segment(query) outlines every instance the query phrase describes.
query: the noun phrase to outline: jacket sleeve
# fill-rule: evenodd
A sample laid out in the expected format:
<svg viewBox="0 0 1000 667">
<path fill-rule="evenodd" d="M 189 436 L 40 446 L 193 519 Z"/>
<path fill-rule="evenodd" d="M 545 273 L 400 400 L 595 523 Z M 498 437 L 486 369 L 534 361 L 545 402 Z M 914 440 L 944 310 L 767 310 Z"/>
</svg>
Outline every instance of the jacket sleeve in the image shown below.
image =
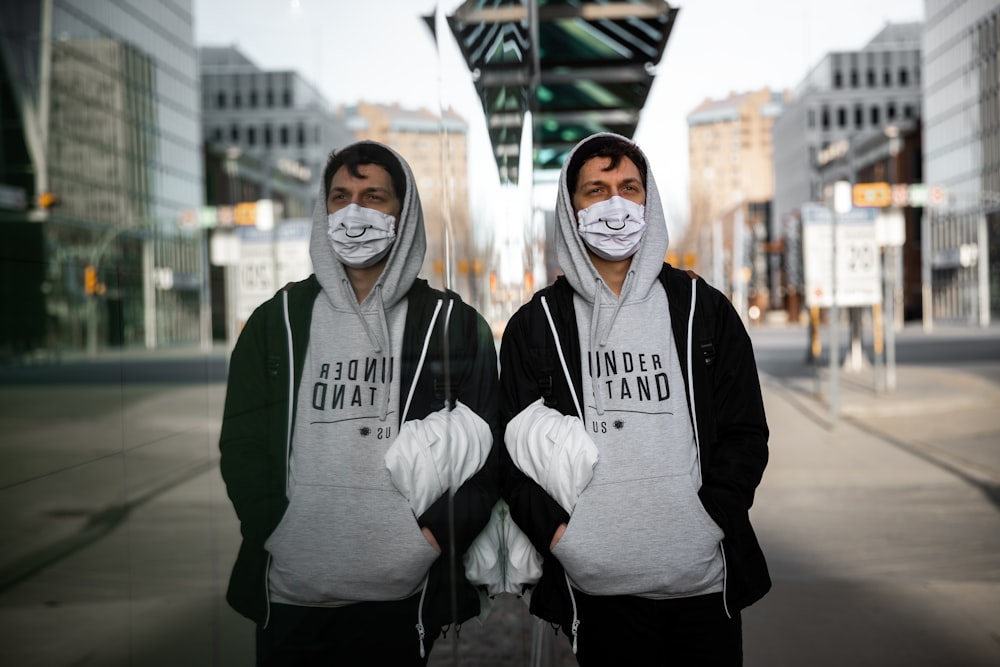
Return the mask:
<svg viewBox="0 0 1000 667">
<path fill-rule="evenodd" d="M 283 393 L 272 391 L 274 383 L 286 381 L 281 369 L 283 357 L 269 358 L 266 340 L 267 303 L 254 311 L 240 335 L 231 356 L 220 438 L 220 469 L 228 493 L 240 522 L 243 539 L 251 546 L 262 548 L 265 541 L 279 521 L 287 504 L 284 487 L 284 462 L 275 459 L 269 446 L 269 440 L 276 430 L 283 431 L 271 418 Z"/>
<path fill-rule="evenodd" d="M 721 512 L 729 526 L 743 518 L 753 503 L 756 488 L 760 482 L 768 460 L 768 440 L 769 434 L 751 339 L 731 303 L 714 288 L 704 298 L 714 298 L 717 313 L 715 337 L 717 350 L 710 377 L 711 390 L 709 414 L 714 414 L 714 420 L 707 425 L 709 432 L 701 435 L 708 438 L 712 451 L 703 481 L 703 494 L 716 511 Z"/>
<path fill-rule="evenodd" d="M 535 481 L 515 465 L 506 446 L 500 448 L 501 494 L 509 506 L 511 518 L 528 537 L 535 549 L 544 554 L 548 553 L 551 541 L 559 525 L 569 521 L 569 513 Z M 542 397 L 534 371 L 531 347 L 532 302 L 523 306 L 509 321 L 503 336 L 500 352 L 501 417 L 504 428 L 518 415 Z"/>
<path fill-rule="evenodd" d="M 430 528 L 445 554 L 454 546 L 455 554 L 463 554 L 488 522 L 494 505 L 499 496 L 496 448 L 499 424 L 498 379 L 496 349 L 491 330 L 485 321 L 471 306 L 458 302 L 449 324 L 450 349 L 449 368 L 453 381 L 454 399 L 470 410 L 489 427 L 491 446 L 484 464 L 455 491 L 449 508 L 449 493 L 444 493 L 418 517 L 419 526 Z"/>
</svg>

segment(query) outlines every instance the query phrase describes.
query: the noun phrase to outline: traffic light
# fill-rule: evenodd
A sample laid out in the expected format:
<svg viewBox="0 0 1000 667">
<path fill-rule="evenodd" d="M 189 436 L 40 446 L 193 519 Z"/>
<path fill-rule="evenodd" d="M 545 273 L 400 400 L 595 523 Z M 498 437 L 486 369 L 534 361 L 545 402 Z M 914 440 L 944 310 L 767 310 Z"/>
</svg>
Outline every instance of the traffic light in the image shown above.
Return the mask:
<svg viewBox="0 0 1000 667">
<path fill-rule="evenodd" d="M 97 293 L 98 289 L 97 273 L 95 265 L 87 265 L 84 269 L 84 293 L 89 296 L 92 296 Z"/>
<path fill-rule="evenodd" d="M 54 193 L 46 191 L 41 193 L 37 196 L 37 203 L 40 209 L 49 209 L 55 206 L 59 203 L 59 198 Z"/>
</svg>

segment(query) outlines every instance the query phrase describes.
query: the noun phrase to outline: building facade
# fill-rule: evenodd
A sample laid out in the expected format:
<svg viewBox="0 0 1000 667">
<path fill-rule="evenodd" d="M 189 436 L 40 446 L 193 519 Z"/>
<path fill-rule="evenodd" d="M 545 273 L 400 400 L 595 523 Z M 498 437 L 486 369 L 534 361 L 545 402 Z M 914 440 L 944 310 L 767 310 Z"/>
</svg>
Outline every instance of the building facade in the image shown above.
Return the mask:
<svg viewBox="0 0 1000 667">
<path fill-rule="evenodd" d="M 185 234 L 178 224 L 182 211 L 196 207 L 203 199 L 197 73 L 190 1 L 145 3 L 124 7 L 108 0 L 43 0 L 3 4 L 0 10 L 0 115 L 3 125 L 3 149 L 0 170 L 0 243 L 5 283 L 2 308 L 26 315 L 7 319 L 0 329 L 0 350 L 16 355 L 37 351 L 129 345 L 155 346 L 198 341 L 205 331 L 201 310 L 204 267 L 199 239 Z"/>
<path fill-rule="evenodd" d="M 825 187 L 840 178 L 859 183 L 859 165 L 853 159 L 845 161 L 846 171 L 835 173 L 825 167 L 831 160 L 858 153 L 850 148 L 869 141 L 872 135 L 883 135 L 888 127 L 912 128 L 918 124 L 921 114 L 921 23 L 889 23 L 860 51 L 834 52 L 826 55 L 797 87 L 785 111 L 775 123 L 773 131 L 775 188 L 771 220 L 771 239 L 783 239 L 784 283 L 782 287 L 790 318 L 797 319 L 802 302 L 801 207 L 803 203 L 823 201 Z"/>
<path fill-rule="evenodd" d="M 925 76 L 923 82 L 925 118 L 924 124 L 925 176 L 927 183 L 940 187 L 947 197 L 942 206 L 931 209 L 924 223 L 924 324 L 939 319 L 986 324 L 1000 312 L 1000 7 L 995 0 L 926 0 L 923 42 Z"/>
<path fill-rule="evenodd" d="M 422 203 L 427 237 L 427 251 L 421 275 L 438 288 L 447 286 L 478 306 L 488 297 L 485 270 L 487 258 L 477 244 L 472 228 L 468 186 L 469 174 L 466 122 L 450 109 L 439 115 L 424 109 L 407 109 L 397 106 L 363 103 L 343 108 L 337 113 L 356 140 L 367 139 L 383 142 L 398 151 L 411 166 Z"/>
<path fill-rule="evenodd" d="M 707 99 L 688 115 L 690 224 L 683 239 L 667 259 L 673 264 L 691 267 L 712 279 L 713 283 L 727 289 L 740 310 L 752 302 L 758 307 L 750 312 L 758 316 L 769 303 L 768 265 L 765 256 L 768 228 L 767 216 L 774 191 L 772 129 L 783 110 L 789 94 L 765 90 L 731 94 L 723 99 Z M 752 278 L 744 277 L 747 271 L 751 272 Z"/>
<path fill-rule="evenodd" d="M 329 153 L 350 141 L 351 137 L 336 120 L 332 107 L 316 88 L 295 71 L 263 71 L 235 47 L 202 46 L 199 50 L 201 81 L 201 105 L 205 142 L 210 153 L 228 152 L 229 160 L 239 168 L 239 155 L 247 155 L 265 177 L 260 179 L 262 197 L 282 203 L 283 216 L 291 218 L 311 216 L 319 181 Z"/>
</svg>

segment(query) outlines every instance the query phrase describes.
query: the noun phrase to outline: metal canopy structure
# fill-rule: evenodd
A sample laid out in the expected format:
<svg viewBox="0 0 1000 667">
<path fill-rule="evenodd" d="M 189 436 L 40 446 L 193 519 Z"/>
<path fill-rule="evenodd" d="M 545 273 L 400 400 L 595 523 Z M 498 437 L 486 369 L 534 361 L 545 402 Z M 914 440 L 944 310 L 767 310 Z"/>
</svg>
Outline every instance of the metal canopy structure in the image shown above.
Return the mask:
<svg viewBox="0 0 1000 667">
<path fill-rule="evenodd" d="M 602 130 L 633 136 L 678 11 L 664 0 L 466 0 L 447 20 L 469 68 L 484 110 L 502 182 L 516 183 L 522 131 L 526 111 L 532 114 L 533 163 L 535 169 L 559 169 L 567 153 L 581 138 Z"/>
</svg>

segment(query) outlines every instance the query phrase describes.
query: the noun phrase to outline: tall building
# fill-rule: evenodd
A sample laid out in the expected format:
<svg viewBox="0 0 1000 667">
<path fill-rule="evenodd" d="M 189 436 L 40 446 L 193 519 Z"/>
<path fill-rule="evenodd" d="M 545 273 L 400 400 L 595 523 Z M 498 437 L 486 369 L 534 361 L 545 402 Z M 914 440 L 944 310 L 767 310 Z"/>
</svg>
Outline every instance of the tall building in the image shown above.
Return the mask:
<svg viewBox="0 0 1000 667">
<path fill-rule="evenodd" d="M 427 236 L 427 252 L 421 274 L 437 287 L 447 286 L 475 304 L 486 297 L 485 274 L 486 259 L 482 256 L 472 230 L 468 187 L 469 171 L 467 152 L 467 123 L 450 109 L 439 116 L 425 109 L 405 109 L 397 105 L 382 105 L 363 103 L 340 109 L 339 115 L 357 140 L 372 139 L 393 147 L 410 163 L 422 203 Z"/>
<path fill-rule="evenodd" d="M 0 154 L 0 280 L 9 287 L 0 293 L 0 309 L 21 314 L 0 323 L 0 351 L 17 354 L 45 349 L 97 348 L 110 345 L 158 345 L 200 340 L 204 333 L 202 277 L 204 270 L 199 238 L 185 234 L 178 224 L 183 211 L 196 207 L 203 199 L 197 69 L 193 43 L 192 0 L 160 1 L 122 5 L 102 0 L 27 0 L 0 4 L 0 118 L 3 150 Z"/>
<path fill-rule="evenodd" d="M 228 160 L 231 168 L 256 170 L 257 174 L 241 174 L 260 184 L 260 197 L 281 202 L 284 217 L 311 217 L 319 180 L 330 152 L 350 141 L 350 136 L 336 120 L 333 109 L 318 90 L 294 70 L 264 71 L 235 47 L 204 46 L 199 49 L 201 85 L 201 105 L 205 140 L 209 159 Z M 240 156 L 248 156 L 253 163 L 240 162 Z"/>
<path fill-rule="evenodd" d="M 691 228 L 697 229 L 709 224 L 743 202 L 765 202 L 771 200 L 774 192 L 772 130 L 775 120 L 783 110 L 786 94 L 763 90 L 745 93 L 731 93 L 727 98 L 719 100 L 707 99 L 687 116 L 689 145 L 689 192 Z"/>
<path fill-rule="evenodd" d="M 822 58 L 795 90 L 784 112 L 775 123 L 773 132 L 775 189 L 771 222 L 771 239 L 784 239 L 784 285 L 772 287 L 772 293 L 784 292 L 790 317 L 797 318 L 802 301 L 801 206 L 805 203 L 823 200 L 824 187 L 840 177 L 858 183 L 858 163 L 845 161 L 847 172 L 835 174 L 823 168 L 832 160 L 852 152 L 851 146 L 869 142 L 872 135 L 882 136 L 889 127 L 908 129 L 919 124 L 921 104 L 921 23 L 889 23 L 859 51 L 832 52 Z"/>
<path fill-rule="evenodd" d="M 925 221 L 924 248 L 924 322 L 940 319 L 985 323 L 1000 312 L 1000 5 L 994 0 L 925 0 L 924 59 L 924 154 L 926 183 L 942 188 L 947 199 L 941 207 L 930 209 Z"/>
<path fill-rule="evenodd" d="M 767 263 L 761 261 L 767 239 L 769 206 L 774 194 L 772 130 L 776 118 L 781 114 L 788 95 L 765 88 L 757 91 L 731 94 L 722 100 L 707 99 L 688 115 L 690 223 L 676 249 L 667 259 L 674 264 L 692 267 L 707 276 L 721 288 L 729 284 L 734 302 L 740 310 L 751 300 L 761 305 L 751 313 L 759 314 L 768 301 Z M 744 279 L 742 267 L 750 268 L 752 275 Z"/>
</svg>

